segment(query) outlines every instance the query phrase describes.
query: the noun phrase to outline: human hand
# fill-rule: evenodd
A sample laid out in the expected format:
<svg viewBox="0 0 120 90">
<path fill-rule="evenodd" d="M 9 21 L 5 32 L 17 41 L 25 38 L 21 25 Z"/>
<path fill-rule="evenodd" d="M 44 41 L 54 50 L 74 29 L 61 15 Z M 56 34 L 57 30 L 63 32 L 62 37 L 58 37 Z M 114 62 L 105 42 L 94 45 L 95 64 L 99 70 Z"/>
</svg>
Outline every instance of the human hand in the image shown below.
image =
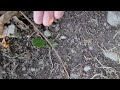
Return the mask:
<svg viewBox="0 0 120 90">
<path fill-rule="evenodd" d="M 52 24 L 54 20 L 54 19 L 58 19 L 62 18 L 63 14 L 64 16 L 64 11 L 34 11 L 33 14 L 33 18 L 35 23 L 38 24 L 43 24 L 44 26 L 48 26 L 52 25 Z"/>
</svg>

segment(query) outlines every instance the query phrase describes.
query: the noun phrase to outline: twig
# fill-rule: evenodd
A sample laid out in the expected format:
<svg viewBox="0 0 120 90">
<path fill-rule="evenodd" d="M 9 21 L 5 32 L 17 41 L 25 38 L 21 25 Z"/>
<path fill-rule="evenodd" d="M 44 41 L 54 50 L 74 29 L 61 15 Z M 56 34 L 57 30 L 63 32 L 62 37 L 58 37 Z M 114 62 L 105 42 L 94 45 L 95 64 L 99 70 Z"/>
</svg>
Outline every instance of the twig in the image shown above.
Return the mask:
<svg viewBox="0 0 120 90">
<path fill-rule="evenodd" d="M 96 74 L 91 78 L 89 79 L 93 79 L 98 76 L 108 79 L 108 77 L 101 74 Z"/>
<path fill-rule="evenodd" d="M 97 68 L 101 68 L 104 69 L 107 74 L 109 74 L 114 73 L 117 77 L 119 80 L 119 77 L 117 73 L 119 71 L 117 71 L 113 68 L 112 67 L 108 67 L 104 65 L 96 58 L 91 55 L 93 54 L 90 54 L 92 58 L 98 62 L 98 63 L 102 66 Z M 96 76 L 95 75 L 95 77 L 96 77 Z"/>
<path fill-rule="evenodd" d="M 29 25 L 28 27 L 23 21 L 19 20 L 17 16 L 14 16 L 13 19 L 13 21 L 19 24 L 18 27 L 22 29 L 22 30 L 26 30 L 29 29 Z"/>
<path fill-rule="evenodd" d="M 51 48 L 49 48 L 49 59 L 52 66 L 51 66 L 53 70 L 53 63 L 51 57 Z"/>
<path fill-rule="evenodd" d="M 95 59 L 102 67 L 106 67 L 96 58 Z"/>
<path fill-rule="evenodd" d="M 100 62 L 96 57 L 95 60 L 103 67 L 97 67 L 99 68 L 103 68 L 106 72 L 107 73 L 111 74 L 113 72 L 117 77 L 118 80 L 119 78 L 119 77 L 116 70 L 115 69 L 111 67 L 107 67 Z"/>
<path fill-rule="evenodd" d="M 56 50 L 50 42 L 44 35 L 45 34 L 42 34 L 39 30 L 29 18 L 21 11 L 18 11 L 30 22 L 31 26 L 32 24 L 36 32 L 40 34 L 47 42 L 53 50 L 58 58 L 60 62 L 61 63 L 67 78 L 68 79 L 70 79 L 70 77 L 66 68 L 60 56 L 59 55 Z"/>
</svg>

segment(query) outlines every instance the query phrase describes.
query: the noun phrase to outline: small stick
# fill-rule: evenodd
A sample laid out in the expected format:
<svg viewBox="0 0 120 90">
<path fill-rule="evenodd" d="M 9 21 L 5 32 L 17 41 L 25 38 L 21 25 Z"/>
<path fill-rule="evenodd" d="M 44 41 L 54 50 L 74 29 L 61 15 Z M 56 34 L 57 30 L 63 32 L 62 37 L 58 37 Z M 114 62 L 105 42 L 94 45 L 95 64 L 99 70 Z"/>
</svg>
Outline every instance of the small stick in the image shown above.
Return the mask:
<svg viewBox="0 0 120 90">
<path fill-rule="evenodd" d="M 101 74 L 96 74 L 91 78 L 89 79 L 94 79 L 95 77 L 100 76 L 104 78 L 108 79 L 108 77 Z"/>
</svg>

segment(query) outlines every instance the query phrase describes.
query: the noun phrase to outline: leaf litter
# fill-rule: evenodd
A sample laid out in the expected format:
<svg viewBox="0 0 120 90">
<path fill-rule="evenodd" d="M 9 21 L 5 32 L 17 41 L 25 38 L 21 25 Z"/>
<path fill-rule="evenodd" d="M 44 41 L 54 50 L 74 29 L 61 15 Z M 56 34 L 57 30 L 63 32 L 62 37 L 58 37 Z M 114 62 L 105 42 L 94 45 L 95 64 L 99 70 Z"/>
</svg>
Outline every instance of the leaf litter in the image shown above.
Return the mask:
<svg viewBox="0 0 120 90">
<path fill-rule="evenodd" d="M 8 37 L 8 38 L 12 36 L 15 32 L 16 30 L 15 31 L 15 26 L 16 25 L 12 24 L 7 27 L 5 27 L 5 23 L 6 25 L 13 17 L 18 15 L 18 11 L 7 11 L 7 12 L 0 16 L 0 37 L 2 40 L 1 44 L 4 48 L 8 48 L 9 46 L 9 45 L 6 40 L 6 37 Z"/>
</svg>

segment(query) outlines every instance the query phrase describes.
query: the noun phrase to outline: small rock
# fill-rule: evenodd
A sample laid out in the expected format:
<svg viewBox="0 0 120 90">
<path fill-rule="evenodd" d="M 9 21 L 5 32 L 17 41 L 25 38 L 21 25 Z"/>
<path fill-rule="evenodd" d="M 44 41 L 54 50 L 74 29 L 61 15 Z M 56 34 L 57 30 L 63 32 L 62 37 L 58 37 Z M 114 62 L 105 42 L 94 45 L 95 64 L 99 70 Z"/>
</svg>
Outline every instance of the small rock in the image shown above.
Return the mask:
<svg viewBox="0 0 120 90">
<path fill-rule="evenodd" d="M 49 30 L 45 30 L 47 31 L 44 31 L 44 35 L 47 37 L 50 37 L 52 35 L 50 31 Z"/>
<path fill-rule="evenodd" d="M 75 53 L 77 52 L 73 49 L 71 49 L 72 54 L 73 53 Z"/>
<path fill-rule="evenodd" d="M 111 51 L 103 51 L 103 54 L 108 58 L 112 60 L 112 61 L 119 62 L 119 58 L 120 58 L 119 54 L 116 53 Z"/>
<path fill-rule="evenodd" d="M 85 72 L 89 71 L 90 69 L 91 71 L 91 67 L 89 66 L 85 66 L 84 69 Z"/>
<path fill-rule="evenodd" d="M 79 77 L 79 75 L 72 73 L 71 72 L 70 77 L 74 79 L 78 79 Z"/>
<path fill-rule="evenodd" d="M 15 30 L 16 28 L 14 24 L 12 24 L 8 26 L 4 31 L 3 35 L 6 36 L 12 37 L 13 35 L 13 38 L 15 34 Z"/>
<path fill-rule="evenodd" d="M 30 35 L 25 36 L 28 38 L 30 38 Z"/>
<path fill-rule="evenodd" d="M 107 20 L 108 23 L 112 26 L 118 27 L 116 26 L 120 25 L 120 12 L 118 11 L 108 11 Z"/>
<path fill-rule="evenodd" d="M 89 46 L 89 48 L 88 46 L 89 50 L 93 50 L 93 46 Z"/>
<path fill-rule="evenodd" d="M 24 67 L 23 66 L 22 71 L 25 71 L 27 69 Z"/>
<path fill-rule="evenodd" d="M 59 38 L 59 40 L 63 40 L 67 38 L 66 36 L 62 36 Z"/>
<path fill-rule="evenodd" d="M 32 73 L 33 72 L 37 70 L 35 68 L 31 68 Z"/>
<path fill-rule="evenodd" d="M 78 39 L 75 35 L 74 39 L 77 40 Z"/>
</svg>

